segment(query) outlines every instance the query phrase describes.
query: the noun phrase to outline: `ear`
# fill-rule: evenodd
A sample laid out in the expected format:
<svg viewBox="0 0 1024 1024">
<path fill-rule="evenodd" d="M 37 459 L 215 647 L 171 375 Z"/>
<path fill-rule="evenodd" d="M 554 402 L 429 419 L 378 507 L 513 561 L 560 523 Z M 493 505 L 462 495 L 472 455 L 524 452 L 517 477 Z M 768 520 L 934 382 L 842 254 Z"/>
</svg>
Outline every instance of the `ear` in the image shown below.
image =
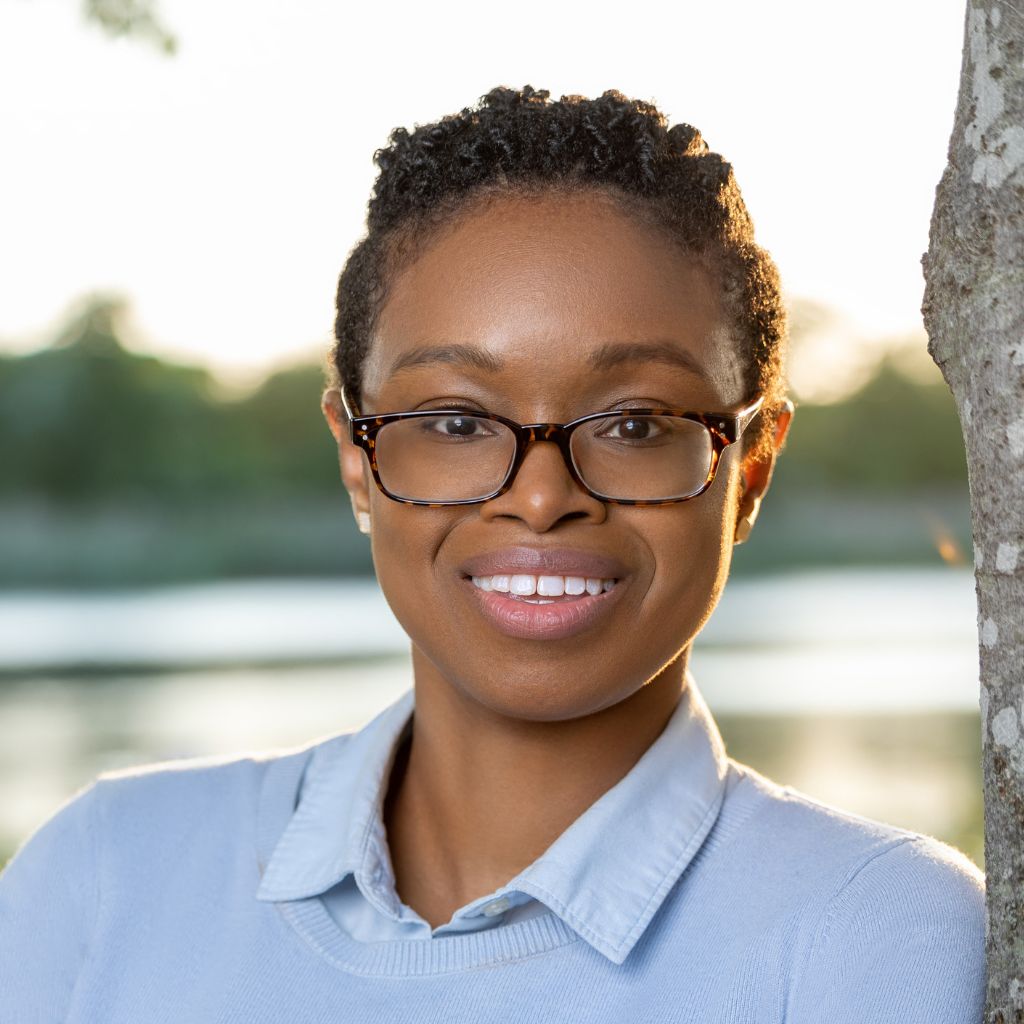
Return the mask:
<svg viewBox="0 0 1024 1024">
<path fill-rule="evenodd" d="M 370 490 L 369 467 L 362 450 L 351 441 L 349 434 L 349 420 L 341 400 L 340 391 L 336 388 L 329 388 L 322 394 L 321 407 L 338 447 L 339 465 L 343 482 L 349 494 L 354 514 L 358 522 L 360 514 L 369 515 L 370 503 L 369 494 Z"/>
<path fill-rule="evenodd" d="M 741 465 L 741 482 L 742 488 L 737 511 L 738 524 L 736 542 L 741 543 L 745 540 L 759 513 L 761 501 L 768 489 L 772 476 L 777 455 L 783 445 L 789 429 L 795 409 L 792 401 L 786 397 L 776 415 L 775 428 L 772 449 L 768 455 L 757 459 L 748 455 Z"/>
</svg>

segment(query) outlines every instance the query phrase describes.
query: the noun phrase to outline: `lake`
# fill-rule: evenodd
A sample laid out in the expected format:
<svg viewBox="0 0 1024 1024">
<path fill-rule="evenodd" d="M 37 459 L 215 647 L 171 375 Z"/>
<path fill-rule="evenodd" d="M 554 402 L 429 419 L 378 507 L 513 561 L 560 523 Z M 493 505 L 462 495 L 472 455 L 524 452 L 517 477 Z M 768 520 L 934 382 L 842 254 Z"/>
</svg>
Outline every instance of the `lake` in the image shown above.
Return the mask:
<svg viewBox="0 0 1024 1024">
<path fill-rule="evenodd" d="M 103 769 L 182 757 L 285 746 L 361 726 L 412 684 L 408 642 L 373 580 L 272 580 L 91 593 L 29 591 L 0 594 L 0 708 L 6 739 L 0 754 L 0 855 L 9 851 L 76 789 Z M 940 836 L 982 863 L 978 663 L 973 573 L 961 567 L 830 570 L 731 580 L 716 612 L 695 642 L 690 669 L 714 714 L 731 755 L 772 778 L 847 810 Z"/>
</svg>

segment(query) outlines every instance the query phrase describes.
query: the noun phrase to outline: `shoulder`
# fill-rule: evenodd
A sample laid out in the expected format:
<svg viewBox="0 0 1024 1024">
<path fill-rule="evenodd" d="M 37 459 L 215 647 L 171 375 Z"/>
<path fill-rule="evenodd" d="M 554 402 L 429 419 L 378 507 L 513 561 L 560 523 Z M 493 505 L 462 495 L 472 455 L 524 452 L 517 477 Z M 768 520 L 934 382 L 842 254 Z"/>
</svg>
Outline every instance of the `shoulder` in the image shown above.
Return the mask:
<svg viewBox="0 0 1024 1024">
<path fill-rule="evenodd" d="M 161 944 L 191 934 L 208 913 L 219 928 L 229 919 L 240 920 L 241 909 L 255 890 L 258 878 L 256 836 L 261 795 L 275 780 L 284 794 L 297 782 L 317 741 L 300 747 L 151 763 L 100 773 L 73 794 L 25 840 L 0 876 L 0 988 L 18 1020 L 65 1020 L 83 970 L 106 959 L 112 949 L 123 967 L 139 949 L 158 956 Z M 4 971 L 4 964 L 17 964 L 17 971 Z M 133 947 L 130 935 L 145 935 Z"/>
<path fill-rule="evenodd" d="M 807 878 L 820 877 L 838 889 L 877 858 L 883 858 L 874 870 L 879 873 L 895 869 L 922 879 L 947 879 L 953 888 L 984 892 L 984 874 L 962 851 L 930 835 L 864 816 L 815 798 L 791 786 L 778 784 L 746 765 L 730 760 L 730 791 L 724 815 L 727 831 L 729 816 L 742 819 L 743 829 L 731 829 L 757 845 L 761 852 L 773 852 L 785 860 L 790 871 Z"/>
<path fill-rule="evenodd" d="M 794 923 L 791 992 L 792 1020 L 853 1020 L 958 1021 L 980 1018 L 984 989 L 986 918 L 984 873 L 960 850 L 934 837 L 849 812 L 790 787 L 778 785 L 747 766 L 734 764 L 737 776 L 732 793 L 744 813 L 745 846 L 757 847 L 756 868 L 769 885 L 777 886 Z"/>
<path fill-rule="evenodd" d="M 348 742 L 349 733 L 322 736 L 294 746 L 159 761 L 99 772 L 64 801 L 22 844 L 12 861 L 32 862 L 45 871 L 45 865 L 66 862 L 80 865 L 87 851 L 101 880 L 128 878 L 186 855 L 195 864 L 204 853 L 222 862 L 224 850 L 252 848 L 261 826 L 261 812 L 269 806 L 276 817 L 286 817 L 291 811 L 305 771 L 318 754 L 330 754 Z"/>
<path fill-rule="evenodd" d="M 100 772 L 90 785 L 101 826 L 113 831 L 113 839 L 126 838 L 141 831 L 173 827 L 179 834 L 183 828 L 195 823 L 210 831 L 223 827 L 237 827 L 237 819 L 254 813 L 267 777 L 277 773 L 301 770 L 317 748 L 320 740 L 296 746 L 168 760 Z"/>
<path fill-rule="evenodd" d="M 319 743 L 315 741 L 301 746 L 153 762 L 99 773 L 89 786 L 96 885 L 108 916 L 140 911 L 159 916 L 168 912 L 162 901 L 169 900 L 182 908 L 226 899 L 227 892 L 238 886 L 257 886 L 261 869 L 262 836 L 267 827 L 267 793 L 275 793 L 279 814 L 288 816 L 299 781 Z"/>
</svg>

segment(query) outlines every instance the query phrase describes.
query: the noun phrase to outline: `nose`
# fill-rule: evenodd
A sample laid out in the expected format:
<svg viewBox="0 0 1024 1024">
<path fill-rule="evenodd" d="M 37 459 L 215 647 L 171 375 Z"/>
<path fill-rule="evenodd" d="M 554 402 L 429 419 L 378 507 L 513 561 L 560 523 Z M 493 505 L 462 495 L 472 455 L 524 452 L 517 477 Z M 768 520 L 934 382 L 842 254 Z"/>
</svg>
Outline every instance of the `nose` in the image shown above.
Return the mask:
<svg viewBox="0 0 1024 1024">
<path fill-rule="evenodd" d="M 533 532 L 545 532 L 564 519 L 583 519 L 598 523 L 605 519 L 607 512 L 606 504 L 587 493 L 574 479 L 558 444 L 535 435 L 535 439 L 531 442 L 509 490 L 479 506 L 482 518 L 491 519 L 507 516 L 520 519 L 528 525 Z"/>
</svg>

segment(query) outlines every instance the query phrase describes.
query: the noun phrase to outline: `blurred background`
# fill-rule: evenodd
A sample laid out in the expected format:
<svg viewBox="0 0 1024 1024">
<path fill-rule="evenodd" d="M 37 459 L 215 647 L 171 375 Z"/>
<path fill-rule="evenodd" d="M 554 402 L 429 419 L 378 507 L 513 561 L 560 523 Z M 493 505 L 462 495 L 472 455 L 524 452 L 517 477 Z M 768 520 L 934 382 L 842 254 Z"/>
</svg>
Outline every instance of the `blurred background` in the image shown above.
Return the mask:
<svg viewBox="0 0 1024 1024">
<path fill-rule="evenodd" d="M 734 757 L 829 804 L 944 838 L 984 867 L 976 633 L 967 478 L 957 410 L 927 351 L 919 313 L 929 218 L 952 124 L 963 34 L 963 0 L 868 1 L 840 11 L 800 2 L 677 5 L 641 17 L 609 4 L 556 5 L 512 15 L 457 2 L 353 10 L 338 4 L 170 0 L 0 0 L 0 124 L 5 150 L 0 230 L 0 863 L 72 793 L 103 769 L 206 754 L 282 747 L 360 726 L 412 684 L 407 642 L 374 582 L 367 540 L 356 531 L 319 406 L 338 270 L 360 235 L 375 171 L 371 157 L 394 126 L 426 122 L 470 104 L 496 84 L 596 95 L 609 87 L 657 104 L 671 122 L 689 121 L 733 164 L 760 237 L 780 266 L 792 319 L 791 381 L 798 413 L 754 534 L 736 553 L 732 577 L 718 610 L 696 642 L 691 668 Z"/>
</svg>

